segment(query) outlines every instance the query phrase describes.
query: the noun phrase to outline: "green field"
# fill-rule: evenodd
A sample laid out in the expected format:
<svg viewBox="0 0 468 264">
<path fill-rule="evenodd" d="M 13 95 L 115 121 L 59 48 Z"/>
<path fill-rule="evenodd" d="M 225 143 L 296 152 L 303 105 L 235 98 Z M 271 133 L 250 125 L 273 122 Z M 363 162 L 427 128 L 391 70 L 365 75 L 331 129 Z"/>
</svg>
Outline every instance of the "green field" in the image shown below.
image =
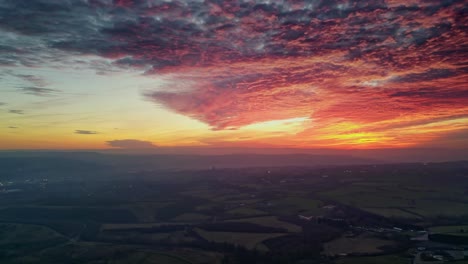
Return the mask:
<svg viewBox="0 0 468 264">
<path fill-rule="evenodd" d="M 271 264 L 290 263 L 381 264 L 408 264 L 411 260 L 408 254 L 420 251 L 419 247 L 425 247 L 427 252 L 445 242 L 452 247 L 463 245 L 468 233 L 467 162 L 428 164 L 404 164 L 344 166 L 340 167 L 294 168 L 261 168 L 173 171 L 160 171 L 156 169 L 138 169 L 115 165 L 118 171 L 105 177 L 74 178 L 63 172 L 53 172 L 47 176 L 34 174 L 34 169 L 23 171 L 29 162 L 22 161 L 14 169 L 11 178 L 1 182 L 0 193 L 0 241 L 0 264 L 7 264 L 165 264 L 239 264 L 248 263 Z M 426 238 L 423 228 L 429 231 L 426 242 L 410 240 L 415 237 Z M 10 161 L 3 161 L 4 166 L 12 166 Z M 392 227 L 399 227 L 403 230 L 399 233 Z M 23 190 L 9 192 L 3 190 Z"/>
<path fill-rule="evenodd" d="M 74 264 L 89 263 L 98 263 L 121 264 L 127 263 L 150 264 L 159 264 L 163 263 L 172 264 L 202 263 L 207 260 L 211 259 L 216 264 L 220 258 L 217 253 L 190 249 L 178 249 L 175 251 L 161 252 L 149 250 L 137 250 L 132 246 L 113 244 L 90 242 L 71 242 L 53 230 L 47 227 L 37 225 L 21 224 L 0 224 L 0 263 L 11 264 L 33 264 L 42 263 L 53 264 L 70 263 Z M 186 238 L 182 232 L 169 232 L 171 233 L 134 234 L 136 240 L 142 241 L 146 240 L 156 242 L 162 239 L 168 240 L 177 243 L 187 242 L 182 240 Z M 128 241 L 130 237 L 125 235 L 122 241 Z M 119 241 L 118 234 L 112 239 L 117 242 Z M 105 258 L 106 262 L 102 262 Z"/>
<path fill-rule="evenodd" d="M 355 186 L 351 185 L 340 188 L 327 192 L 321 194 L 326 198 L 332 199 L 348 205 L 355 206 L 362 208 L 383 207 L 408 207 L 412 205 L 411 200 L 407 198 L 404 194 L 399 193 L 395 193 L 389 189 L 381 190 L 376 190 L 374 187 L 370 188 L 362 186 Z"/>
<path fill-rule="evenodd" d="M 242 246 L 248 249 L 255 249 L 263 251 L 267 251 L 269 249 L 261 243 L 267 239 L 273 238 L 286 235 L 282 233 L 251 233 L 229 232 L 215 232 L 207 231 L 197 228 L 195 230 L 200 236 L 209 241 L 219 243 L 227 243 Z"/>
<path fill-rule="evenodd" d="M 433 233 L 442 234 L 447 234 L 461 236 L 468 236 L 468 225 L 462 225 L 458 226 L 436 226 L 429 228 L 429 231 Z"/>
<path fill-rule="evenodd" d="M 141 203 L 125 204 L 122 208 L 127 209 L 133 213 L 138 220 L 138 222 L 153 222 L 156 220 L 154 212 L 161 208 L 162 208 L 166 206 L 171 203 L 169 202 L 143 202 L 145 203 Z"/>
<path fill-rule="evenodd" d="M 149 244 L 147 243 L 155 244 L 165 242 L 163 243 L 176 244 L 189 243 L 195 241 L 195 238 L 189 236 L 183 231 L 161 232 L 143 232 L 123 231 L 125 232 L 120 231 L 118 232 L 101 232 L 97 237 L 106 241 L 111 241 L 124 243 L 137 244 Z"/>
<path fill-rule="evenodd" d="M 45 220 L 54 219 L 58 221 L 89 221 L 115 223 L 134 223 L 139 221 L 132 212 L 126 209 L 118 208 L 94 207 L 78 207 L 72 206 L 68 207 L 62 206 L 29 206 L 25 207 L 10 207 L 0 210 L 0 220 L 11 221 L 30 219 L 32 215 L 35 220 Z"/>
<path fill-rule="evenodd" d="M 366 211 L 379 215 L 386 217 L 404 219 L 421 219 L 421 217 L 417 215 L 407 212 L 400 210 L 402 209 L 394 208 L 361 208 Z"/>
<path fill-rule="evenodd" d="M 402 189 L 401 185 L 384 180 L 378 181 L 360 183 L 360 182 L 342 186 L 330 191 L 319 193 L 322 197 L 333 200 L 377 214 L 387 217 L 411 219 L 416 220 L 420 220 L 424 218 L 435 218 L 440 216 L 447 217 L 459 217 L 468 216 L 468 205 L 466 202 L 466 195 L 463 194 L 463 186 L 459 186 L 447 184 L 441 184 L 440 189 L 434 190 L 434 186 L 425 186 L 423 180 L 420 185 L 412 183 Z M 398 178 L 390 180 L 397 182 Z"/>
<path fill-rule="evenodd" d="M 237 217 L 242 216 L 246 217 L 248 216 L 252 216 L 265 215 L 266 213 L 266 212 L 252 208 L 248 207 L 239 207 L 228 211 L 226 211 L 226 214 Z"/>
<path fill-rule="evenodd" d="M 211 219 L 211 217 L 207 215 L 196 213 L 187 213 L 179 215 L 171 220 L 178 222 L 202 222 Z"/>
<path fill-rule="evenodd" d="M 299 232 L 303 229 L 300 226 L 285 222 L 278 220 L 278 218 L 274 216 L 266 216 L 262 217 L 258 217 L 246 218 L 233 220 L 229 220 L 226 222 L 243 222 L 252 223 L 264 226 L 279 228 L 284 228 L 288 230 L 290 232 Z"/>
<path fill-rule="evenodd" d="M 337 264 L 406 264 L 410 263 L 410 260 L 396 255 L 389 255 L 387 256 L 363 257 L 351 257 L 344 259 L 340 259 L 335 262 Z"/>
<path fill-rule="evenodd" d="M 411 211 L 417 213 L 426 217 L 435 218 L 433 217 L 444 216 L 453 217 L 468 216 L 468 204 L 464 203 L 459 203 L 451 201 L 431 200 L 418 200 L 415 204 L 416 209 L 411 209 Z"/>
<path fill-rule="evenodd" d="M 38 241 L 51 238 L 57 238 L 62 236 L 53 230 L 47 227 L 38 225 L 20 224 L 0 223 L 0 243 L 22 242 L 27 241 Z"/>
<path fill-rule="evenodd" d="M 168 254 L 162 253 L 141 252 L 137 252 L 129 255 L 125 258 L 116 258 L 112 259 L 107 263 L 112 264 L 126 264 L 130 263 L 149 264 L 158 264 L 162 263 L 173 264 L 190 264 L 193 263 L 180 257 Z"/>
<path fill-rule="evenodd" d="M 324 203 L 318 200 L 312 199 L 296 196 L 289 196 L 284 198 L 270 201 L 271 205 L 269 209 L 274 213 L 282 215 L 292 215 L 300 213 L 308 215 L 322 215 L 325 211 L 321 208 Z"/>
<path fill-rule="evenodd" d="M 36 263 L 37 259 L 36 255 L 41 251 L 50 247 L 54 247 L 67 242 L 69 240 L 47 227 L 36 225 L 14 224 L 0 224 L 0 263 L 6 263 L 10 261 L 13 263 Z"/>
<path fill-rule="evenodd" d="M 378 247 L 386 246 L 390 246 L 395 245 L 395 242 L 389 240 L 385 240 L 378 238 L 373 237 L 369 235 L 359 235 L 361 236 L 351 238 L 345 237 L 341 237 L 339 238 L 324 244 L 325 254 L 335 256 L 343 253 L 347 254 L 356 253 L 364 254 L 373 253 L 379 253 L 383 251 Z"/>
<path fill-rule="evenodd" d="M 48 245 L 52 245 L 66 242 L 67 239 L 53 230 L 47 227 L 43 226 L 36 225 L 18 224 L 0 224 L 0 250 L 7 250 L 11 248 L 12 250 L 23 249 L 27 250 L 36 248 L 39 249 Z"/>
</svg>

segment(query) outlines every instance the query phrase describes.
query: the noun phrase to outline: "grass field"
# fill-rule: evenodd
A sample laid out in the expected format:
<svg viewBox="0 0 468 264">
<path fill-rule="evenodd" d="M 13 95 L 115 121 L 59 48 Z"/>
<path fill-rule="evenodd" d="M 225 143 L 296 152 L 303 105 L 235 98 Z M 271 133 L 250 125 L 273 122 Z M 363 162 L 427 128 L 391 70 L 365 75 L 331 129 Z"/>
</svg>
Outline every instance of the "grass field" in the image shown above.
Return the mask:
<svg viewBox="0 0 468 264">
<path fill-rule="evenodd" d="M 163 263 L 172 264 L 191 264 L 192 262 L 180 257 L 167 254 L 163 253 L 143 252 L 135 252 L 137 253 L 130 254 L 124 258 L 120 258 L 116 257 L 117 258 L 112 259 L 107 263 L 112 264 L 126 264 L 130 263 L 141 264 L 159 264 Z"/>
<path fill-rule="evenodd" d="M 119 258 L 110 259 L 108 262 L 110 264 L 117 264 L 136 263 L 146 263 L 145 259 L 146 260 L 149 257 L 147 253 L 143 252 L 136 252 L 132 254 L 128 254 L 127 256 L 122 256 Z"/>
<path fill-rule="evenodd" d="M 64 245 L 57 247 L 52 247 L 32 256 L 30 263 L 21 258 L 13 259 L 11 263 L 18 264 L 24 264 L 29 263 L 34 264 L 38 263 L 57 264 L 67 263 L 80 264 L 95 264 L 99 263 L 118 264 L 126 264 L 130 263 L 139 264 L 159 264 L 163 263 L 172 264 L 182 264 L 201 263 L 198 261 L 192 261 L 187 259 L 185 254 L 181 254 L 171 251 L 165 252 L 153 251 L 148 249 L 144 250 L 140 250 L 128 245 L 114 245 L 102 243 L 79 243 Z"/>
<path fill-rule="evenodd" d="M 339 238 L 327 243 L 324 245 L 325 253 L 332 256 L 337 255 L 344 253 L 348 254 L 353 253 L 379 253 L 383 251 L 378 247 L 395 245 L 395 242 L 372 237 L 367 235 L 362 235 L 353 238 L 343 237 Z"/>
<path fill-rule="evenodd" d="M 207 231 L 197 228 L 195 230 L 200 236 L 209 241 L 219 243 L 227 243 L 242 246 L 248 249 L 255 249 L 263 251 L 267 251 L 269 249 L 261 243 L 267 239 L 273 238 L 286 235 L 282 233 L 249 233 L 227 232 L 215 232 Z"/>
<path fill-rule="evenodd" d="M 299 232 L 303 229 L 301 227 L 296 225 L 278 220 L 278 218 L 274 216 L 266 216 L 262 217 L 258 217 L 246 218 L 233 220 L 229 220 L 226 222 L 243 222 L 252 223 L 264 226 L 279 228 L 284 228 L 288 230 L 290 232 Z"/>
<path fill-rule="evenodd" d="M 40 247 L 46 244 L 64 242 L 67 240 L 63 236 L 59 234 L 55 231 L 49 228 L 44 226 L 23 224 L 0 224 L 0 249 L 4 249 L 8 247 L 25 247 L 29 246 L 34 247 L 38 246 Z"/>
<path fill-rule="evenodd" d="M 266 213 L 266 212 L 252 208 L 246 207 L 239 207 L 228 211 L 226 211 L 226 214 L 231 215 L 236 217 L 241 216 L 252 216 L 265 215 Z"/>
<path fill-rule="evenodd" d="M 324 203 L 318 200 L 311 199 L 295 196 L 290 196 L 283 199 L 280 199 L 271 201 L 271 208 L 272 212 L 277 214 L 288 215 L 300 213 L 314 215 L 322 214 L 325 211 L 321 208 Z"/>
<path fill-rule="evenodd" d="M 169 202 L 141 202 L 139 203 L 127 204 L 122 208 L 130 210 L 135 216 L 138 220 L 138 222 L 154 222 L 155 220 L 155 216 L 154 212 L 159 209 L 164 207 L 171 203 Z"/>
<path fill-rule="evenodd" d="M 411 209 L 411 211 L 417 213 L 426 217 L 449 216 L 453 217 L 464 216 L 468 216 L 468 204 L 464 203 L 458 203 L 450 201 L 430 200 L 418 200 L 415 205 L 416 209 Z"/>
<path fill-rule="evenodd" d="M 185 231 L 162 232 L 152 233 L 150 232 L 146 233 L 138 232 L 127 231 L 123 232 L 102 232 L 98 235 L 100 239 L 110 240 L 116 242 L 128 243 L 133 244 L 137 244 L 158 243 L 163 242 L 172 244 L 189 243 L 195 241 L 194 237 L 186 235 Z"/>
<path fill-rule="evenodd" d="M 225 202 L 230 201 L 234 201 L 238 202 L 243 201 L 249 201 L 253 202 L 259 199 L 252 199 L 251 195 L 246 193 L 237 193 L 236 191 L 236 193 L 225 195 L 227 194 L 219 194 L 219 195 L 215 197 L 215 201 L 223 201 Z"/>
<path fill-rule="evenodd" d="M 461 226 L 437 226 L 429 228 L 429 231 L 433 233 L 442 234 L 447 234 L 461 236 L 468 236 L 468 225 L 465 225 Z M 463 230 L 463 232 L 460 231 Z"/>
<path fill-rule="evenodd" d="M 149 247 L 145 248 L 138 248 L 138 246 L 124 245 L 93 242 L 82 242 L 52 248 L 45 250 L 39 255 L 35 255 L 35 262 L 31 262 L 31 264 L 41 263 L 54 264 L 72 263 L 75 264 L 96 264 L 100 263 L 117 264 L 185 264 L 197 264 L 208 263 L 219 264 L 222 257 L 219 253 L 202 250 L 185 248 L 177 248 L 160 251 L 157 249 L 153 250 Z M 27 262 L 22 262 L 20 260 L 15 262 L 15 264 L 24 264 Z"/>
<path fill-rule="evenodd" d="M 406 264 L 410 263 L 410 260 L 399 256 L 393 255 L 389 255 L 387 256 L 383 256 L 361 257 L 351 257 L 344 259 L 340 259 L 335 262 L 337 264 Z"/>
<path fill-rule="evenodd" d="M 53 219 L 57 221 L 93 221 L 101 223 L 135 223 L 139 221 L 130 210 L 119 208 L 91 207 L 75 207 L 53 206 L 28 206 L 26 207 L 11 207 L 0 210 L 0 219 L 7 221 L 18 221 L 26 219 L 41 221 Z"/>
<path fill-rule="evenodd" d="M 216 264 L 221 263 L 222 257 L 223 259 L 223 254 L 218 252 L 207 251 L 199 249 L 181 248 L 177 248 L 169 252 L 172 255 L 177 256 L 189 261 L 195 264 L 204 264 L 211 263 Z M 158 263 L 162 263 L 164 262 L 160 262 Z"/>
<path fill-rule="evenodd" d="M 442 184 L 436 191 L 433 186 L 425 186 L 423 181 L 418 185 L 409 185 L 404 187 L 384 181 L 378 182 L 354 183 L 350 185 L 343 186 L 330 191 L 319 193 L 322 197 L 340 202 L 341 203 L 360 208 L 386 217 L 405 218 L 409 219 L 434 218 L 440 216 L 453 217 L 468 216 L 468 204 L 465 202 L 466 198 L 459 186 L 450 185 L 446 186 Z M 399 209 L 404 209 L 409 212 L 405 212 Z"/>
<path fill-rule="evenodd" d="M 41 263 L 38 259 L 38 253 L 50 247 L 55 247 L 65 243 L 69 240 L 67 239 L 51 229 L 43 226 L 19 224 L 0 224 L 0 263 L 16 263 L 20 264 L 37 263 Z"/>
<path fill-rule="evenodd" d="M 361 208 L 366 211 L 379 215 L 386 217 L 394 218 L 409 219 L 421 219 L 421 217 L 417 215 L 409 213 L 397 208 Z"/>
<path fill-rule="evenodd" d="M 151 233 L 145 234 L 133 232 L 101 232 L 98 236 L 99 239 L 103 239 L 107 241 L 111 240 L 112 241 L 130 243 L 156 243 L 170 238 L 172 234 L 167 232 L 165 233 Z"/>
<path fill-rule="evenodd" d="M 389 191 L 384 191 L 372 189 L 366 187 L 360 186 L 350 186 L 342 188 L 321 194 L 326 198 L 335 200 L 348 205 L 355 206 L 362 208 L 383 207 L 408 207 L 412 205 L 411 200 L 399 194 L 397 195 Z"/>
<path fill-rule="evenodd" d="M 211 219 L 211 217 L 207 215 L 195 213 L 184 213 L 186 214 L 182 214 L 172 219 L 173 221 L 180 222 L 202 222 Z"/>
<path fill-rule="evenodd" d="M 188 223 L 177 222 L 179 223 L 171 222 L 155 222 L 153 223 L 147 223 L 117 224 L 102 224 L 101 227 L 101 231 L 106 230 L 117 230 L 122 229 L 141 228 L 147 228 L 156 227 L 164 225 L 177 225 L 186 224 Z"/>
<path fill-rule="evenodd" d="M 145 258 L 143 262 L 139 262 L 142 264 L 159 264 L 163 263 L 172 264 L 191 264 L 192 262 L 184 260 L 175 256 L 164 255 L 160 254 L 151 254 Z M 123 264 L 128 263 L 137 263 L 135 262 L 123 262 Z"/>
</svg>

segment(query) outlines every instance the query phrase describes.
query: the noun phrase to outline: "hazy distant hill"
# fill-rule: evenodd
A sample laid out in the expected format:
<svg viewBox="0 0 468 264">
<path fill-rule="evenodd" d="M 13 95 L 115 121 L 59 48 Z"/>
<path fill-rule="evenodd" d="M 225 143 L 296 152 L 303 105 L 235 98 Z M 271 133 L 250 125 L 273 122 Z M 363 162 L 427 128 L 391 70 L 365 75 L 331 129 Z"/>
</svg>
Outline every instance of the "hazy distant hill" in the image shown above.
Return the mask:
<svg viewBox="0 0 468 264">
<path fill-rule="evenodd" d="M 104 165 L 114 167 L 124 167 L 130 169 L 208 169 L 213 167 L 220 168 L 268 167 L 297 166 L 343 165 L 350 164 L 365 164 L 382 163 L 381 161 L 342 155 L 320 155 L 298 154 L 276 155 L 249 154 L 215 155 L 120 155 L 104 154 L 89 152 L 2 152 L 0 155 L 0 164 L 4 163 L 8 163 L 10 168 L 14 163 L 18 166 L 38 166 L 42 169 L 49 166 L 58 166 L 62 169 L 66 170 L 68 168 L 73 169 L 82 166 L 95 165 Z"/>
<path fill-rule="evenodd" d="M 279 155 L 268 155 L 248 154 L 244 155 L 238 154 L 233 155 L 169 155 L 151 155 L 129 156 L 114 156 L 113 158 L 121 162 L 128 162 L 129 165 L 136 165 L 164 169 L 205 169 L 213 167 L 220 168 L 266 167 L 297 166 L 341 165 L 348 164 L 362 164 L 379 163 L 378 161 L 369 159 L 357 158 L 349 156 L 326 156 L 301 154 Z"/>
</svg>

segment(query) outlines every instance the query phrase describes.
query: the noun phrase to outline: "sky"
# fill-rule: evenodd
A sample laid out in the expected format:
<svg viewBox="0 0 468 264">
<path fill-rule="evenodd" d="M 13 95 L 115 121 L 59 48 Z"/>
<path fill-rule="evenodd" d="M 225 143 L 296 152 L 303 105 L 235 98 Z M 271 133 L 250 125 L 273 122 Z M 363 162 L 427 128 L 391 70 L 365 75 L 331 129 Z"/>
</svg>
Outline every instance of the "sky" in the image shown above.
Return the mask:
<svg viewBox="0 0 468 264">
<path fill-rule="evenodd" d="M 328 0 L 292 1 L 150 0 L 0 0 L 0 149 L 120 149 L 177 147 L 366 149 L 385 148 L 434 148 L 459 149 L 468 147 L 468 2 L 452 0 L 404 0 L 334 1 Z"/>
</svg>

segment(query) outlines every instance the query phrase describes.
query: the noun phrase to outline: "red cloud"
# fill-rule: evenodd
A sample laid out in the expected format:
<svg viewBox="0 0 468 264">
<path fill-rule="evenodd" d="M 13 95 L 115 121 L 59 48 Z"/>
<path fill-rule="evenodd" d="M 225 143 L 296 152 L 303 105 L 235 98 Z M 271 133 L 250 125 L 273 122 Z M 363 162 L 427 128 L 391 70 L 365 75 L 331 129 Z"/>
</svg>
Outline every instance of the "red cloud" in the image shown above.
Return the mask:
<svg viewBox="0 0 468 264">
<path fill-rule="evenodd" d="M 145 74 L 161 76 L 172 81 L 163 88 L 145 93 L 146 97 L 170 110 L 196 119 L 209 125 L 215 130 L 234 129 L 261 122 L 310 116 L 312 125 L 305 127 L 300 139 L 304 142 L 325 142 L 333 145 L 342 142 L 402 141 L 410 145 L 412 134 L 431 139 L 447 133 L 466 129 L 466 119 L 462 117 L 468 113 L 466 83 L 468 73 L 466 44 L 468 40 L 467 33 L 466 4 L 461 1 L 401 1 L 397 0 L 343 1 L 268 1 L 167 1 L 117 0 L 113 2 L 92 0 L 93 5 L 53 4 L 46 16 L 30 16 L 32 20 L 27 24 L 19 18 L 35 12 L 43 12 L 44 6 L 28 5 L 23 15 L 13 16 L 7 21 L 1 21 L 4 29 L 41 37 L 42 46 L 76 54 L 93 54 L 115 60 L 114 65 L 146 70 Z M 17 8 L 13 2 L 3 11 L 13 13 Z M 397 124 L 408 124 L 398 128 L 406 135 L 395 135 Z M 56 22 L 67 17 L 66 23 Z M 34 60 L 17 57 L 27 62 Z"/>
<path fill-rule="evenodd" d="M 468 69 L 462 66 L 463 57 L 455 56 L 454 51 L 461 52 L 463 43 L 468 39 L 461 29 L 457 6 L 443 7 L 436 4 L 414 7 L 393 4 L 389 6 L 374 4 L 362 5 L 357 2 L 339 9 L 320 15 L 305 17 L 302 9 L 298 8 L 297 15 L 304 20 L 299 21 L 293 16 L 265 11 L 266 7 L 257 8 L 255 13 L 243 16 L 235 26 L 228 24 L 210 33 L 208 38 L 196 34 L 190 41 L 191 45 L 171 47 L 163 51 L 179 60 L 170 65 L 154 70 L 154 74 L 171 74 L 176 82 L 189 81 L 193 84 L 184 92 L 172 91 L 169 85 L 166 90 L 147 93 L 151 99 L 175 111 L 209 124 L 215 129 L 238 127 L 257 122 L 303 116 L 310 116 L 319 120 L 338 119 L 364 123 L 395 119 L 403 115 L 434 117 L 449 116 L 456 112 L 466 112 L 467 97 L 464 91 Z M 232 7 L 217 7 L 211 10 L 211 18 L 234 13 Z M 204 45 L 205 51 L 199 49 Z M 223 47 L 216 45 L 218 41 Z"/>
</svg>

